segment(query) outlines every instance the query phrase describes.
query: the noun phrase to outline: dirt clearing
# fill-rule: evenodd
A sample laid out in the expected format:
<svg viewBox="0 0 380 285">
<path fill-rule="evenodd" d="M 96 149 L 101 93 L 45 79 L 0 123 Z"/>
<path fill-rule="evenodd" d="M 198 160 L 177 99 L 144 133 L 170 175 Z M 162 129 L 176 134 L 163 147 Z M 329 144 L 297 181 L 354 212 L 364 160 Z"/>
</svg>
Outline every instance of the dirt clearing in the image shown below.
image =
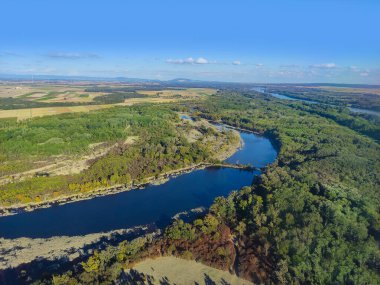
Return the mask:
<svg viewBox="0 0 380 285">
<path fill-rule="evenodd" d="M 170 256 L 162 257 L 154 259 L 147 259 L 137 264 L 133 269 L 153 277 L 154 279 L 154 284 L 229 284 L 233 285 L 254 284 L 228 272 L 216 269 L 202 264 L 192 260 L 186 260 Z"/>
</svg>

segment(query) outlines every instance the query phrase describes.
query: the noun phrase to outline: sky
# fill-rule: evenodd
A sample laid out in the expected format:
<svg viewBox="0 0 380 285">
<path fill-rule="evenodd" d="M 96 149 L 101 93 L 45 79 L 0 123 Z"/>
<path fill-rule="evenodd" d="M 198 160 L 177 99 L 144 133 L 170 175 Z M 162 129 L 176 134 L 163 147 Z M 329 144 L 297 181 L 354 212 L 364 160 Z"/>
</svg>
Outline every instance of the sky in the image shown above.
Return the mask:
<svg viewBox="0 0 380 285">
<path fill-rule="evenodd" d="M 206 80 L 264 83 L 296 82 L 355 83 L 380 84 L 380 0 L 265 0 L 260 1 L 226 0 L 178 0 L 174 1 L 158 0 L 110 0 L 104 1 L 90 0 L 0 0 L 0 74 L 31 75 L 59 75 L 74 76 L 129 77 L 166 80 L 176 78 Z"/>
</svg>

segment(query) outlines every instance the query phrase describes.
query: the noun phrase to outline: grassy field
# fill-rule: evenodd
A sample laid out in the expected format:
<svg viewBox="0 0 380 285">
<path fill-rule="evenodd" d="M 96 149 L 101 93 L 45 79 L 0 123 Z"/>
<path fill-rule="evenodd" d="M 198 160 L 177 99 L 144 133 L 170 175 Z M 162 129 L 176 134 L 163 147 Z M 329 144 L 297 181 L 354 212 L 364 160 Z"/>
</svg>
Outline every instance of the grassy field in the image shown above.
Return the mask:
<svg viewBox="0 0 380 285">
<path fill-rule="evenodd" d="M 0 110 L 0 119 L 9 118 L 17 118 L 17 120 L 23 120 L 31 118 L 63 114 L 68 113 L 87 112 L 111 107 L 114 105 L 86 105 L 84 106 L 79 106 L 57 107 L 52 107 L 34 108 L 26 109 L 4 110 Z"/>
<path fill-rule="evenodd" d="M 186 89 L 180 90 L 174 89 L 170 89 L 157 91 L 153 90 L 154 91 L 148 90 L 150 91 L 143 90 L 137 91 L 138 93 L 148 95 L 163 97 L 174 97 L 191 98 L 205 96 L 214 94 L 216 91 L 215 89 L 207 88 L 188 88 Z"/>
<path fill-rule="evenodd" d="M 180 100 L 184 100 L 181 98 L 162 98 L 158 97 L 160 98 L 136 98 L 126 99 L 123 104 L 122 102 L 116 105 L 128 106 L 145 103 L 166 103 L 175 102 Z"/>
<path fill-rule="evenodd" d="M 86 91 L 90 86 L 86 84 L 80 84 L 76 85 L 70 84 L 53 84 L 45 83 L 47 84 L 40 83 L 36 84 L 18 83 L 8 84 L 0 84 L 0 98 L 21 98 L 33 101 L 35 100 L 49 102 L 91 102 L 95 98 L 111 92 L 88 92 Z M 217 90 L 209 88 L 198 88 L 178 89 L 156 90 L 152 86 L 153 90 L 140 90 L 136 93 L 154 96 L 167 97 L 179 96 L 184 97 L 194 97 L 214 94 Z M 115 89 L 114 90 L 126 88 L 134 89 L 138 90 L 139 86 L 123 85 L 107 85 L 103 88 Z M 98 88 L 102 88 L 101 84 Z"/>
<path fill-rule="evenodd" d="M 134 269 L 141 273 L 143 273 L 154 278 L 153 284 L 234 284 L 238 285 L 249 284 L 254 284 L 227 272 L 213 268 L 192 260 L 187 260 L 169 256 L 152 259 L 147 259 L 137 264 Z"/>
<path fill-rule="evenodd" d="M 342 87 L 324 86 L 314 86 L 310 87 L 307 87 L 312 89 L 315 88 L 322 89 L 327 91 L 338 92 L 347 92 L 363 94 L 369 93 L 372 94 L 380 95 L 380 88 L 362 88 L 346 87 Z"/>
<path fill-rule="evenodd" d="M 43 101 L 48 103 L 53 102 L 72 102 L 85 103 L 92 102 L 95 98 L 106 94 L 104 93 L 96 93 L 98 94 L 80 92 L 76 91 L 66 91 L 62 92 L 56 92 L 58 93 L 51 92 L 37 100 L 43 100 Z"/>
<path fill-rule="evenodd" d="M 59 102 L 63 101 L 70 102 L 87 102 L 92 101 L 93 98 L 103 95 L 104 93 L 93 94 L 89 94 L 83 90 L 85 90 L 86 86 L 61 85 L 45 84 L 26 84 L 20 83 L 20 84 L 14 83 L 16 84 L 0 84 L 0 98 L 20 98 L 28 100 L 34 101 Z"/>
<path fill-rule="evenodd" d="M 129 106 L 144 103 L 169 103 L 183 100 L 200 99 L 204 98 L 215 93 L 216 89 L 206 88 L 171 89 L 163 90 L 141 90 L 134 92 L 130 90 L 131 98 L 122 97 L 125 93 L 119 91 L 109 92 L 86 92 L 86 86 L 65 86 L 57 85 L 35 86 L 0 85 L 0 98 L 14 98 L 30 102 L 37 102 L 40 104 L 36 107 L 31 104 L 30 108 L 21 107 L 17 107 L 1 110 L 0 104 L 0 119 L 9 118 L 17 118 L 17 120 L 22 120 L 37 117 L 56 115 L 67 113 L 85 112 L 117 106 Z M 109 101 L 100 101 L 105 95 Z M 142 98 L 133 98 L 137 94 Z M 74 107 L 75 103 L 82 104 Z M 118 97 L 119 101 L 113 100 Z"/>
</svg>

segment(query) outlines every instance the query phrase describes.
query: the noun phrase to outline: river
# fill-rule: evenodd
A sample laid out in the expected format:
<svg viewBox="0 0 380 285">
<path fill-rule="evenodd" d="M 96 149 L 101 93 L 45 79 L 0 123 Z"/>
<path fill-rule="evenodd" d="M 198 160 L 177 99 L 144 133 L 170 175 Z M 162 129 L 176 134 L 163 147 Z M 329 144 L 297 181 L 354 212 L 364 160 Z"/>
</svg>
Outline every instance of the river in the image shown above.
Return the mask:
<svg viewBox="0 0 380 285">
<path fill-rule="evenodd" d="M 278 99 L 288 100 L 293 101 L 298 101 L 311 104 L 317 104 L 326 105 L 334 107 L 341 107 L 336 105 L 323 103 L 311 100 L 297 99 L 299 98 L 290 97 L 288 96 L 275 93 L 267 93 L 263 87 L 255 87 L 251 89 L 253 90 L 264 94 L 269 94 L 274 97 Z M 347 107 L 351 112 L 356 113 L 368 114 L 378 116 L 380 116 L 380 112 L 366 109 Z"/>
<path fill-rule="evenodd" d="M 208 208 L 217 196 L 227 196 L 230 192 L 252 184 L 253 178 L 261 173 L 258 171 L 250 171 L 238 169 L 209 167 L 205 169 L 198 170 L 172 178 L 166 183 L 159 185 L 149 185 L 142 189 L 138 189 L 57 206 L 35 210 L 31 212 L 23 212 L 15 215 L 0 217 L 0 237 L 9 238 L 27 237 L 32 238 L 46 238 L 56 236 L 76 236 L 129 228 L 141 225 L 154 224 L 160 228 L 168 224 L 173 216 L 178 213 L 201 207 Z M 272 163 L 276 159 L 277 153 L 269 139 L 252 133 L 239 132 L 244 143 L 242 148 L 229 158 L 225 162 L 248 164 L 260 168 Z"/>
</svg>

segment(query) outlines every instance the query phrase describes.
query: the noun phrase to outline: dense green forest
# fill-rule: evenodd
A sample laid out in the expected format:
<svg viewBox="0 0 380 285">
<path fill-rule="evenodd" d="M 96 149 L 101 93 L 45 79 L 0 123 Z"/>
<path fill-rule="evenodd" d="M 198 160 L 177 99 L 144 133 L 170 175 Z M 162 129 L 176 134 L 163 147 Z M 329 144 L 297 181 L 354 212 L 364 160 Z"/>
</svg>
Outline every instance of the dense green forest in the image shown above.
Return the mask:
<svg viewBox="0 0 380 285">
<path fill-rule="evenodd" d="M 177 113 L 164 106 L 143 105 L 128 107 L 120 107 L 87 113 L 77 113 L 31 119 L 26 121 L 6 120 L 0 120 L 0 159 L 1 163 L 0 174 L 11 176 L 25 170 L 32 169 L 35 162 L 44 161 L 57 157 L 75 158 L 87 153 L 91 144 L 104 143 L 110 148 L 109 152 L 92 160 L 88 168 L 78 174 L 41 177 L 33 177 L 0 186 L 0 205 L 5 206 L 14 204 L 44 201 L 64 195 L 88 192 L 97 189 L 122 184 L 142 183 L 146 178 L 154 176 L 164 172 L 207 161 L 214 161 L 213 145 L 217 143 L 220 150 L 231 143 L 238 143 L 238 138 L 229 132 L 217 132 L 201 125 L 195 126 L 182 122 Z M 191 130 L 197 131 L 200 135 L 199 139 L 189 142 L 186 137 Z M 138 139 L 131 144 L 125 142 L 130 137 Z"/>
<path fill-rule="evenodd" d="M 225 198 L 217 198 L 206 216 L 191 223 L 175 221 L 159 239 L 141 238 L 131 242 L 123 242 L 117 246 L 111 246 L 100 252 L 96 251 L 89 259 L 66 273 L 40 282 L 59 284 L 112 284 L 116 279 L 122 280 L 122 269 L 130 267 L 135 262 L 148 256 L 156 256 L 162 254 L 172 254 L 185 258 L 191 258 L 224 270 L 231 269 L 240 275 L 257 283 L 304 284 L 380 284 L 380 252 L 379 248 L 380 214 L 380 148 L 376 133 L 379 127 L 373 122 L 351 116 L 343 111 L 334 111 L 317 106 L 298 103 L 291 103 L 269 98 L 254 92 L 238 92 L 222 91 L 204 101 L 183 104 L 174 108 L 193 111 L 193 116 L 216 120 L 235 126 L 257 131 L 269 136 L 280 149 L 277 161 L 268 167 L 252 186 L 235 191 Z"/>
</svg>

